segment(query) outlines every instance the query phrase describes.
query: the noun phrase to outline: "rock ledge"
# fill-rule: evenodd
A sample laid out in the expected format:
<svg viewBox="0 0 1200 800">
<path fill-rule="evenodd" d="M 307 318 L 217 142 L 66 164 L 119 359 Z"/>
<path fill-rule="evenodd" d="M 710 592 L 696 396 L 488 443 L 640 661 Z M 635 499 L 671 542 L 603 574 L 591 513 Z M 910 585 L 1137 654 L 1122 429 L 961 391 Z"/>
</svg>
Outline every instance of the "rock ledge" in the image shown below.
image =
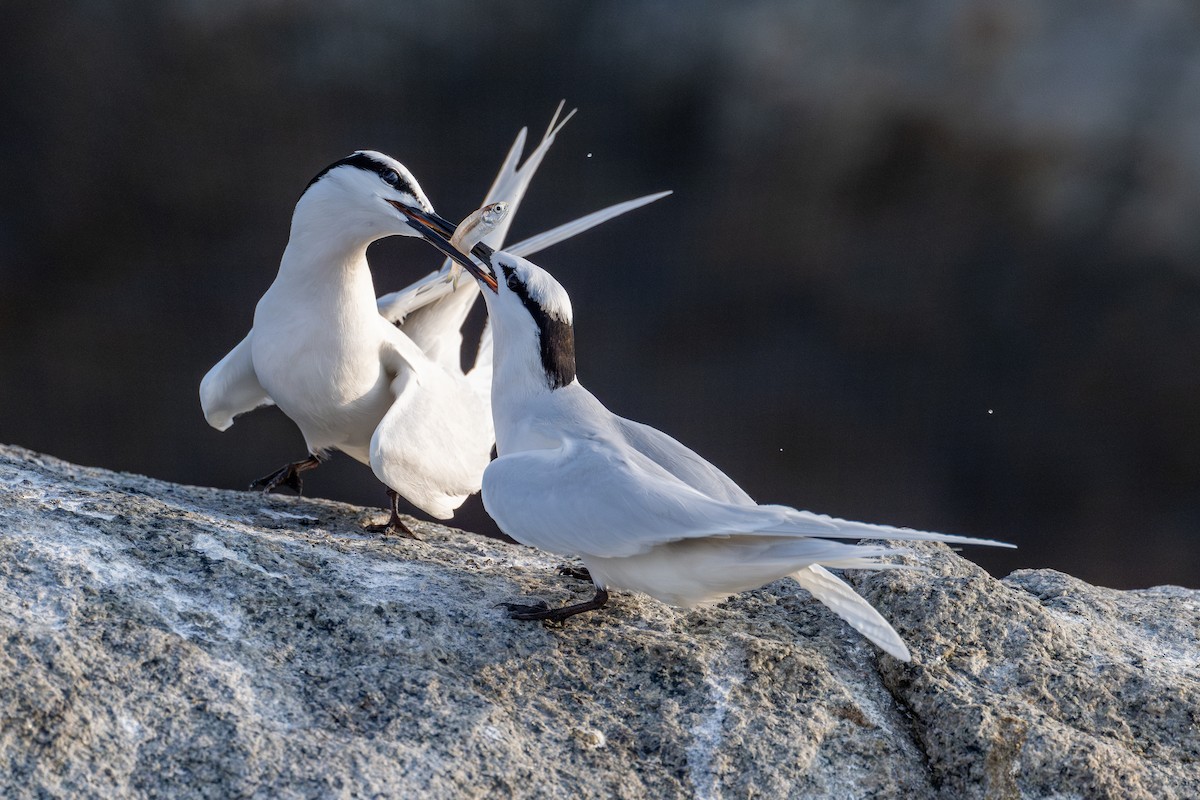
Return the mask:
<svg viewBox="0 0 1200 800">
<path fill-rule="evenodd" d="M 680 613 L 646 598 L 616 594 L 614 608 L 552 628 L 509 620 L 494 604 L 535 594 L 556 602 L 591 594 L 588 586 L 555 574 L 560 560 L 535 551 L 419 521 L 412 525 L 424 541 L 382 540 L 359 529 L 367 510 L 331 502 L 194 488 L 69 464 L 15 447 L 0 447 L 0 748 L 4 797 L 705 797 L 1184 798 L 1200 796 L 1200 592 L 1171 587 L 1125 592 L 1096 588 L 1054 571 L 1022 571 L 998 581 L 938 544 L 916 547 L 931 573 L 858 573 L 852 580 L 909 641 L 912 665 L 882 655 L 788 581 L 780 582 L 707 610 Z"/>
</svg>

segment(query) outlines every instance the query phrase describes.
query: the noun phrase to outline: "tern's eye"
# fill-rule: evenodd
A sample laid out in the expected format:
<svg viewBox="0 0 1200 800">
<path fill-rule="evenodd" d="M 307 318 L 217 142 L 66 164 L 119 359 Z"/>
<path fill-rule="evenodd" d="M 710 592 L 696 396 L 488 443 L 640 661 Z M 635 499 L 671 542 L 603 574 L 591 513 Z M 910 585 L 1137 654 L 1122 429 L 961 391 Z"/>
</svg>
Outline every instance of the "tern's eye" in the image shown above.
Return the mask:
<svg viewBox="0 0 1200 800">
<path fill-rule="evenodd" d="M 382 180 L 389 185 L 394 187 L 398 185 L 400 181 L 400 177 L 397 171 L 389 169 L 382 172 L 381 175 Z"/>
<path fill-rule="evenodd" d="M 507 286 L 512 290 L 517 291 L 521 283 L 520 279 L 517 275 L 514 269 L 506 265 L 502 264 L 500 266 L 501 271 L 505 278 Z"/>
</svg>

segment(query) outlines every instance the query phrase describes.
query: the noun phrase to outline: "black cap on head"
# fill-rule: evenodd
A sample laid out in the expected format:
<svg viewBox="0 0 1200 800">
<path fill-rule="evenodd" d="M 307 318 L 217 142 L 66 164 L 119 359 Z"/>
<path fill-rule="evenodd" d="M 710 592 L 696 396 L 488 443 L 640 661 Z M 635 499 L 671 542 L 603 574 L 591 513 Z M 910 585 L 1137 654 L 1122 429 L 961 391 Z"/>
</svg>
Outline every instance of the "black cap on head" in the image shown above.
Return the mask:
<svg viewBox="0 0 1200 800">
<path fill-rule="evenodd" d="M 408 176 L 400 172 L 392 165 L 365 151 L 358 151 L 353 154 L 329 165 L 311 179 L 305 187 L 305 192 L 332 170 L 344 166 L 354 167 L 375 174 L 388 185 L 407 193 L 419 199 L 423 199 L 423 194 L 410 180 Z"/>
</svg>

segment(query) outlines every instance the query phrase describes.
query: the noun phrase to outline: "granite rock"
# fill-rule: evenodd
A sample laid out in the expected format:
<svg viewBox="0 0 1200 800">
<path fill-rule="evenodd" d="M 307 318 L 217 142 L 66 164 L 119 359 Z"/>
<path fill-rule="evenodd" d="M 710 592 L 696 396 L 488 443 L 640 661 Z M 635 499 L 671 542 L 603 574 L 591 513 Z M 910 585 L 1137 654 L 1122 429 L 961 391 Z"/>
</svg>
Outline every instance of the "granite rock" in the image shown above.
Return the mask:
<svg viewBox="0 0 1200 800">
<path fill-rule="evenodd" d="M 709 609 L 679 612 L 647 598 L 615 592 L 612 608 L 554 627 L 511 621 L 496 604 L 535 595 L 556 603 L 588 596 L 589 586 L 557 573 L 560 558 L 414 519 L 420 542 L 364 534 L 361 524 L 383 513 L 326 501 L 189 487 L 72 465 L 14 447 L 0 447 L 0 778 L 5 797 L 907 797 L 1187 797 L 1200 795 L 1200 592 L 1167 587 L 1132 593 L 1099 589 L 1054 572 L 1028 570 L 998 581 L 938 544 L 913 549 L 928 572 L 859 573 L 853 580 L 908 640 L 915 662 L 904 665 L 879 652 L 786 580 Z"/>
</svg>

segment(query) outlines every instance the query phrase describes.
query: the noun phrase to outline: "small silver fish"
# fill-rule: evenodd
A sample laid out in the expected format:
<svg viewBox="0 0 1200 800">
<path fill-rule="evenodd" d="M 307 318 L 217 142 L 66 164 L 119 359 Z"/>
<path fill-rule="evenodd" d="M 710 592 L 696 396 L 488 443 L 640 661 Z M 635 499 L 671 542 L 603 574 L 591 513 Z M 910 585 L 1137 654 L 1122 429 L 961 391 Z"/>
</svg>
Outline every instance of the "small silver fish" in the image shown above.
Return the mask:
<svg viewBox="0 0 1200 800">
<path fill-rule="evenodd" d="M 456 229 L 450 240 L 450 244 L 465 255 L 469 255 L 471 249 L 494 229 L 507 215 L 510 205 L 506 202 L 501 201 L 488 204 L 475 211 L 463 220 Z"/>
<path fill-rule="evenodd" d="M 468 216 L 459 224 L 449 240 L 450 244 L 465 255 L 470 255 L 470 250 L 494 229 L 507 215 L 510 203 L 500 201 L 485 205 Z M 453 262 L 449 274 L 452 285 L 457 289 L 462 267 L 457 262 Z"/>
</svg>

